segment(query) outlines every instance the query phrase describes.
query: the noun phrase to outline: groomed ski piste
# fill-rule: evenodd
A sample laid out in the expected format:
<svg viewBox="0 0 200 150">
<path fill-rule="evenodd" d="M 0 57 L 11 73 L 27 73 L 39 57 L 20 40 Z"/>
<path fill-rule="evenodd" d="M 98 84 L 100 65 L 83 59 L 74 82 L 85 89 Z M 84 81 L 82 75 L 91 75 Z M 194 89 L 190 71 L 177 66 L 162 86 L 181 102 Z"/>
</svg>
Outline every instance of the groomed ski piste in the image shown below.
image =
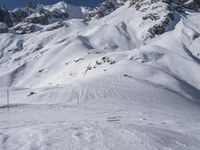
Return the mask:
<svg viewBox="0 0 200 150">
<path fill-rule="evenodd" d="M 57 22 L 40 27 L 36 32 L 22 35 L 9 33 L 0 34 L 0 150 L 200 150 L 200 32 L 200 13 L 188 12 L 183 15 L 176 16 L 176 23 L 172 24 L 168 31 L 151 39 L 144 39 L 144 28 L 149 28 L 151 23 L 144 21 L 138 12 L 126 3 L 103 18 L 96 20 L 86 21 L 80 17 L 73 17 L 63 22 L 64 26 L 54 30 L 47 30 L 58 24 Z M 10 107 L 7 109 L 7 90 L 9 90 Z M 55 6 L 60 7 L 58 2 Z"/>
</svg>

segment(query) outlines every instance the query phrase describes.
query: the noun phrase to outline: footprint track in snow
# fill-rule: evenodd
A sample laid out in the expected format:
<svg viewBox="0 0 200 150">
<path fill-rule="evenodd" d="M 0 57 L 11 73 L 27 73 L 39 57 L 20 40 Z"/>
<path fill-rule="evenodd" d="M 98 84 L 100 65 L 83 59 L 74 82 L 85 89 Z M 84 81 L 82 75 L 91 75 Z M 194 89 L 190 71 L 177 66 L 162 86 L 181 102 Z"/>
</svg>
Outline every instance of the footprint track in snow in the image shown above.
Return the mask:
<svg viewBox="0 0 200 150">
<path fill-rule="evenodd" d="M 115 116 L 113 117 L 109 117 L 107 118 L 107 122 L 117 122 L 121 121 L 121 118 L 123 118 L 119 116 Z"/>
</svg>

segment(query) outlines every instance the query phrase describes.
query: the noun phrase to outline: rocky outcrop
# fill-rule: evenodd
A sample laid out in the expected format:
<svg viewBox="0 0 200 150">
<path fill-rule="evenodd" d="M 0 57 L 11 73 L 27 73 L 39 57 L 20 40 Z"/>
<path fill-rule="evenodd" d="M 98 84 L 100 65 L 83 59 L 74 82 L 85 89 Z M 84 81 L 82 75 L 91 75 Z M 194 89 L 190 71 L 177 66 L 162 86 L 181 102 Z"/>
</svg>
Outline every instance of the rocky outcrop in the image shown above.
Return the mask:
<svg viewBox="0 0 200 150">
<path fill-rule="evenodd" d="M 99 19 L 109 14 L 115 10 L 126 2 L 128 1 L 130 6 L 130 7 L 134 7 L 139 11 L 144 11 L 149 8 L 145 7 L 147 6 L 161 2 L 167 4 L 169 9 L 174 10 L 179 12 L 183 12 L 186 10 L 184 9 L 189 9 L 193 11 L 199 11 L 200 7 L 200 1 L 198 0 L 107 0 L 100 5 L 94 8 L 87 8 L 88 13 L 87 11 L 88 18 L 94 18 Z M 144 19 L 151 18 L 149 19 L 155 20 L 159 19 L 158 16 L 158 15 L 151 13 L 153 14 L 149 14 L 149 16 L 145 16 Z M 156 6 L 152 8 L 155 9 L 160 6 Z"/>
<path fill-rule="evenodd" d="M 9 11 L 5 8 L 4 7 L 0 7 L 0 22 L 6 24 L 6 28 L 2 29 L 1 29 L 0 33 L 3 33 L 8 31 L 7 27 L 8 28 L 9 28 L 13 27 L 14 31 L 16 31 L 23 34 L 28 33 L 30 33 L 34 31 L 34 24 L 38 24 L 47 25 L 50 23 L 61 20 L 70 18 L 70 13 L 75 13 L 77 11 L 73 12 L 73 9 L 76 9 L 80 11 L 82 10 L 78 7 L 72 6 L 71 5 L 66 3 L 63 1 L 51 6 L 46 6 L 39 4 L 37 6 L 33 7 L 18 8 L 13 10 Z M 75 16 L 78 14 L 74 14 Z"/>
<path fill-rule="evenodd" d="M 194 11 L 199 11 L 200 9 L 200 1 L 198 0 L 130 0 L 130 6 L 133 6 L 138 10 L 144 6 L 153 4 L 154 3 L 162 2 L 168 4 L 169 8 L 175 10 L 175 11 L 179 11 L 184 12 L 184 9 L 188 9 Z"/>
<path fill-rule="evenodd" d="M 48 16 L 51 18 L 61 19 L 65 19 L 69 18 L 69 14 L 66 12 L 55 11 L 57 10 L 51 12 L 50 11 Z"/>
<path fill-rule="evenodd" d="M 4 23 L 0 22 L 0 33 L 7 33 L 8 31 L 7 25 Z"/>
<path fill-rule="evenodd" d="M 24 18 L 24 22 L 26 22 L 36 24 L 40 24 L 45 25 L 49 24 L 48 17 L 48 16 L 44 14 L 34 13 L 33 14 L 25 19 Z"/>
<path fill-rule="evenodd" d="M 150 35 L 149 37 L 153 38 L 154 37 L 157 35 L 160 35 L 166 32 L 168 30 L 166 29 L 169 25 L 171 21 L 172 22 L 175 18 L 174 19 L 174 15 L 173 13 L 169 13 L 161 20 L 160 24 L 156 24 L 151 28 L 147 31 L 151 34 Z M 155 19 L 154 20 L 151 19 L 153 22 Z"/>
<path fill-rule="evenodd" d="M 159 35 L 165 33 L 166 30 L 164 26 L 162 25 L 157 24 L 155 25 L 151 28 L 148 30 L 151 34 L 152 37 L 156 36 L 154 35 Z"/>
<path fill-rule="evenodd" d="M 94 18 L 99 19 L 109 14 L 115 10 L 126 2 L 128 2 L 130 7 L 134 7 L 137 11 L 140 11 L 143 16 L 143 20 L 149 21 L 150 19 L 152 23 L 152 25 L 149 29 L 145 29 L 148 33 L 145 35 L 144 40 L 146 39 L 156 37 L 154 36 L 162 34 L 165 32 L 169 30 L 170 26 L 175 19 L 178 19 L 174 17 L 181 14 L 178 13 L 184 13 L 186 9 L 187 10 L 192 11 L 199 11 L 200 9 L 200 1 L 198 0 L 106 0 L 105 2 L 98 6 L 93 9 L 88 9 L 88 18 Z"/>
<path fill-rule="evenodd" d="M 93 9 L 89 8 L 87 8 L 88 11 L 87 16 L 88 14 L 88 18 L 92 18 L 93 17 L 97 19 L 99 19 L 109 14 L 118 8 L 122 5 L 123 5 L 123 1 L 124 2 L 127 0 L 116 1 L 118 0 L 106 0 L 105 2 L 98 6 Z"/>
<path fill-rule="evenodd" d="M 32 13 L 27 9 L 29 8 L 25 9 L 15 9 L 15 10 L 10 12 L 11 19 L 14 24 L 16 24 L 20 22 L 25 19 L 25 18 L 29 16 L 29 13 Z"/>
<path fill-rule="evenodd" d="M 195 11 L 199 11 L 200 9 L 200 1 L 198 0 L 176 0 L 176 4 L 179 6 L 183 6 L 181 7 L 188 9 Z"/>
<path fill-rule="evenodd" d="M 36 26 L 34 24 L 28 23 L 21 23 L 16 26 L 12 28 L 15 33 L 22 34 L 26 34 L 34 32 L 36 30 Z"/>
<path fill-rule="evenodd" d="M 12 19 L 11 21 L 10 15 L 8 11 L 5 7 L 1 7 L 0 5 L 0 22 L 6 23 L 5 24 L 9 27 L 10 27 L 14 24 L 12 24 Z"/>
<path fill-rule="evenodd" d="M 68 25 L 63 23 L 63 22 L 59 22 L 54 25 L 47 28 L 46 29 L 45 31 L 50 31 L 58 29 L 64 26 L 66 26 Z"/>
<path fill-rule="evenodd" d="M 141 15 L 145 15 L 143 17 L 143 21 L 150 20 L 149 25 L 150 23 L 151 27 L 145 31 L 149 32 L 145 34 L 144 35 L 143 39 L 146 40 L 149 38 L 153 38 L 157 35 L 160 35 L 168 31 L 172 28 L 172 23 L 175 19 L 178 20 L 180 15 L 189 7 L 186 8 L 186 0 L 183 3 L 183 0 L 130 0 L 130 7 L 136 7 L 134 8 L 138 11 L 140 11 Z M 191 7 L 190 10 L 193 11 L 198 11 L 198 9 Z M 189 0 L 191 3 L 196 1 Z M 198 6 L 199 5 L 195 6 L 198 7 Z"/>
</svg>

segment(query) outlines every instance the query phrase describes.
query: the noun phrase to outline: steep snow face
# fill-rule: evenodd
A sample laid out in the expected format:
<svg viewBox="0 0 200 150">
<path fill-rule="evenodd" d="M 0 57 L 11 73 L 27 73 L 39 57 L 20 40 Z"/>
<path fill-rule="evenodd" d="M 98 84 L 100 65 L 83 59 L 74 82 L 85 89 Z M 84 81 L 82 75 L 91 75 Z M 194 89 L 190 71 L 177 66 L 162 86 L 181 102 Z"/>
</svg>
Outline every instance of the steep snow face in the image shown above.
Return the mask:
<svg viewBox="0 0 200 150">
<path fill-rule="evenodd" d="M 188 150 L 200 150 L 200 119 L 198 115 L 200 111 L 199 107 L 200 97 L 200 22 L 200 13 L 188 11 L 184 12 L 170 11 L 167 4 L 160 1 L 140 8 L 130 7 L 129 1 L 117 7 L 101 18 L 89 20 L 81 17 L 79 11 L 87 13 L 88 9 L 75 8 L 62 2 L 54 5 L 42 7 L 51 11 L 65 12 L 66 9 L 76 15 L 72 18 L 53 20 L 51 24 L 45 25 L 30 23 L 22 23 L 10 29 L 10 33 L 0 34 L 0 126 L 0 141 L 0 149 L 19 150 L 36 149 L 40 150 L 47 149 L 110 149 L 140 149 L 144 150 L 157 149 L 175 150 L 179 149 Z M 10 89 L 10 100 L 11 106 L 9 112 L 5 109 L 6 99 L 6 89 Z M 13 30 L 17 30 L 28 34 L 16 34 Z M 33 18 L 41 16 L 34 12 Z M 28 32 L 34 29 L 33 33 Z"/>
</svg>

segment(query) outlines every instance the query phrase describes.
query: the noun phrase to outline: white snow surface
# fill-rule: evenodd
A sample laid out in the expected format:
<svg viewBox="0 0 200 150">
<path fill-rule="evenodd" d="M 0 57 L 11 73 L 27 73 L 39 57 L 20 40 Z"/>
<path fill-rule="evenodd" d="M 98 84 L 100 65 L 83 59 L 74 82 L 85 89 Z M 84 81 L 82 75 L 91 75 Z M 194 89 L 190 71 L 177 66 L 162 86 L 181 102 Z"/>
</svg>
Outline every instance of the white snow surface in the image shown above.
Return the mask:
<svg viewBox="0 0 200 150">
<path fill-rule="evenodd" d="M 0 150 L 200 150 L 200 38 L 200 13 L 189 13 L 182 15 L 172 29 L 167 32 L 152 39 L 144 40 L 147 28 L 153 25 L 147 20 L 142 20 L 141 14 L 134 9 L 124 5 L 102 19 L 87 22 L 82 19 L 70 19 L 61 23 L 65 26 L 54 28 L 58 23 L 45 26 L 41 26 L 42 29 L 34 33 L 22 35 L 12 34 L 0 34 Z M 8 111 L 6 93 L 9 88 L 10 107 Z"/>
</svg>

